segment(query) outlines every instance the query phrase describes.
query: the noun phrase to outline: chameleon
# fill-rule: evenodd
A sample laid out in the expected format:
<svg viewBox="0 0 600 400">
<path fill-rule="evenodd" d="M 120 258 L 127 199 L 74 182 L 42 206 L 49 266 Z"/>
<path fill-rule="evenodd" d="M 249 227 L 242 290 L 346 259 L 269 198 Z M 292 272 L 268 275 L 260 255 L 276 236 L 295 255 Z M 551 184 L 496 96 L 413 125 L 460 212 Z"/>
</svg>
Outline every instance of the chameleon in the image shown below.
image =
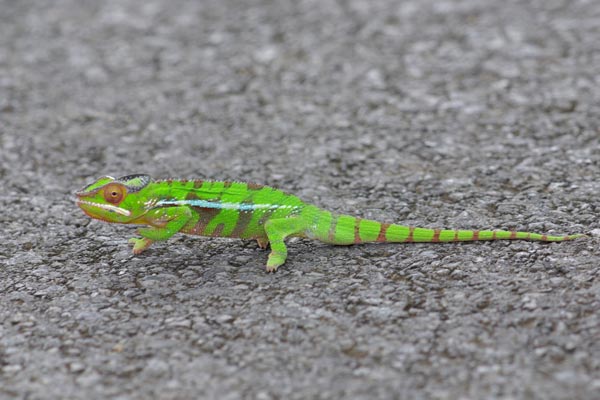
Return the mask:
<svg viewBox="0 0 600 400">
<path fill-rule="evenodd" d="M 331 212 L 305 202 L 296 196 L 269 186 L 234 181 L 192 180 L 153 180 L 149 175 L 135 174 L 116 178 L 104 176 L 75 193 L 77 205 L 91 218 L 113 223 L 143 225 L 138 231 L 141 238 L 130 238 L 129 243 L 133 245 L 133 253 L 138 254 L 149 248 L 155 241 L 165 241 L 177 233 L 215 237 L 237 238 L 256 240 L 259 246 L 265 250 L 270 244 L 270 251 L 266 265 L 267 272 L 272 272 L 285 263 L 288 253 L 285 239 L 289 237 L 303 237 L 335 245 L 348 245 L 372 242 L 386 243 L 407 242 L 449 242 L 517 239 L 550 242 L 570 241 L 587 235 L 581 234 L 555 236 L 537 233 L 502 230 L 466 230 L 432 229 L 381 222 Z"/>
</svg>

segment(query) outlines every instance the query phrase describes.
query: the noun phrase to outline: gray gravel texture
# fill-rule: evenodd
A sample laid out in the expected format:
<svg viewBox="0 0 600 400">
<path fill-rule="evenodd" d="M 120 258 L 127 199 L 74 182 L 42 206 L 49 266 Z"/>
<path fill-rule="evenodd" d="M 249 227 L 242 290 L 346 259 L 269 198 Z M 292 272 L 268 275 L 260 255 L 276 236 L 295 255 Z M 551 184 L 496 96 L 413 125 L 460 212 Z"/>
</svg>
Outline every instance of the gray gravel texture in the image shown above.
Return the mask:
<svg viewBox="0 0 600 400">
<path fill-rule="evenodd" d="M 0 399 L 308 399 L 573 399 L 598 398 L 600 387 L 600 269 L 598 261 L 600 142 L 600 1 L 373 0 L 77 1 L 0 1 L 0 207 Z M 178 236 L 135 257 L 126 243 L 134 228 L 91 221 L 73 205 L 72 192 L 102 174 L 121 175 L 137 172 L 163 177 L 234 179 L 275 185 L 331 210 L 377 219 L 431 227 L 518 229 L 558 233 L 592 232 L 591 238 L 560 244 L 523 242 L 336 246 L 292 239 L 288 263 L 274 275 L 264 273 L 267 252 L 242 241 Z"/>
</svg>

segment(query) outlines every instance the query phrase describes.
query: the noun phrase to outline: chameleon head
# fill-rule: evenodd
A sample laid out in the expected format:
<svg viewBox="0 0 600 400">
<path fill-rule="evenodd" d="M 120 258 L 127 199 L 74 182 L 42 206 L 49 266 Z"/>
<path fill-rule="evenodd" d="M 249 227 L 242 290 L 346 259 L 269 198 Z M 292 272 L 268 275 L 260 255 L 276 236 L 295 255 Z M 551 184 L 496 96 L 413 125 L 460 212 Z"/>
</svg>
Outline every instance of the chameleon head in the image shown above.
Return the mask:
<svg viewBox="0 0 600 400">
<path fill-rule="evenodd" d="M 114 179 L 116 178 L 108 176 L 102 177 L 75 193 L 77 205 L 90 217 L 108 222 L 119 223 L 132 223 L 147 212 L 143 199 L 139 192 L 152 180 L 148 175 L 130 175 Z"/>
</svg>

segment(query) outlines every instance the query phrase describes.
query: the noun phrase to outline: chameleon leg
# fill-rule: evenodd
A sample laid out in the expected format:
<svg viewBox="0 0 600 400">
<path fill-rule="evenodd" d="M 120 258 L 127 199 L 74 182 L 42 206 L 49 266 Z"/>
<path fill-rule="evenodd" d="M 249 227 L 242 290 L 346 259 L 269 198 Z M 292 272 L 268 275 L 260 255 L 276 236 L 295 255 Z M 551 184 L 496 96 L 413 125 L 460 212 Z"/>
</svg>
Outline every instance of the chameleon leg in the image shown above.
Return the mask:
<svg viewBox="0 0 600 400">
<path fill-rule="evenodd" d="M 146 249 L 155 241 L 161 241 L 166 240 L 178 232 L 189 222 L 192 217 L 192 215 L 188 207 L 180 206 L 182 207 L 172 207 L 162 210 L 160 217 L 161 219 L 167 219 L 167 223 L 162 223 L 162 226 L 152 226 L 145 228 L 141 228 L 137 231 L 142 237 L 141 239 L 135 238 L 130 239 L 129 242 L 134 245 L 133 250 L 134 254 L 138 254 Z M 150 223 L 155 222 L 150 219 Z"/>
<path fill-rule="evenodd" d="M 266 268 L 267 272 L 275 272 L 279 266 L 285 263 L 287 256 L 287 248 L 284 241 L 285 238 L 291 235 L 302 233 L 304 230 L 304 221 L 296 216 L 291 218 L 283 218 L 270 220 L 265 223 L 264 228 L 271 246 L 271 252 L 268 257 Z"/>
<path fill-rule="evenodd" d="M 137 255 L 138 254 L 139 254 L 148 248 L 153 242 L 152 240 L 145 238 L 133 238 L 129 239 L 128 243 L 133 244 L 133 253 Z"/>
<path fill-rule="evenodd" d="M 269 243 L 268 239 L 264 238 L 258 238 L 257 240 L 256 238 L 259 247 L 262 249 L 266 249 Z"/>
</svg>

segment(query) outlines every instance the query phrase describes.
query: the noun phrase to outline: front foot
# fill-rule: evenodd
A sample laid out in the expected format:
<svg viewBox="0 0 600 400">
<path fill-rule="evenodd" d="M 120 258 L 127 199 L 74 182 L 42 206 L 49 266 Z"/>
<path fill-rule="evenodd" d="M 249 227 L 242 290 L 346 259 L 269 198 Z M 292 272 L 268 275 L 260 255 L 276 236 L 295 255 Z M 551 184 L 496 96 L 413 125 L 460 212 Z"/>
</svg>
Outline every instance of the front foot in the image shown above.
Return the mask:
<svg viewBox="0 0 600 400">
<path fill-rule="evenodd" d="M 139 254 L 148 248 L 153 242 L 152 240 L 145 238 L 137 239 L 139 238 L 130 238 L 128 242 L 129 244 L 133 244 L 133 254 L 137 255 Z"/>
<path fill-rule="evenodd" d="M 281 253 L 271 252 L 268 257 L 268 259 L 266 267 L 266 271 L 269 272 L 276 272 L 279 266 L 283 265 L 285 263 L 286 259 L 286 255 Z"/>
</svg>

